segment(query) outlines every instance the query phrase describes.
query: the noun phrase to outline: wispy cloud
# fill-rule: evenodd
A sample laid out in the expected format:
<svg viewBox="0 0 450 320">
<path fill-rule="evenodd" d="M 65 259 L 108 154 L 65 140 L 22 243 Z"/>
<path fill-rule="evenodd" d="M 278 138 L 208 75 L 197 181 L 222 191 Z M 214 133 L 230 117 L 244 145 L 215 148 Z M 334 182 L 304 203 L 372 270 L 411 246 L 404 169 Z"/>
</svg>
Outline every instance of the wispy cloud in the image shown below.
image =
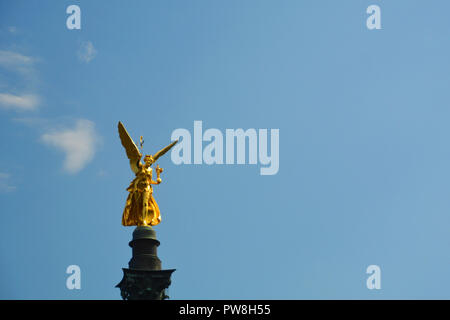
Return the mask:
<svg viewBox="0 0 450 320">
<path fill-rule="evenodd" d="M 102 177 L 104 177 L 108 175 L 107 171 L 103 170 L 105 169 L 101 169 L 97 172 L 97 176 Z"/>
<path fill-rule="evenodd" d="M 17 34 L 18 32 L 18 28 L 14 26 L 10 26 L 7 28 L 9 33 L 13 34 Z"/>
<path fill-rule="evenodd" d="M 11 69 L 17 71 L 21 73 L 28 73 L 33 71 L 33 65 L 36 61 L 36 59 L 16 52 L 10 51 L 0 50 L 0 66 L 4 68 Z"/>
<path fill-rule="evenodd" d="M 0 193 L 2 193 L 11 192 L 16 190 L 16 187 L 9 184 L 10 175 L 9 174 L 0 172 Z"/>
<path fill-rule="evenodd" d="M 15 26 L 6 26 L 1 28 L 0 29 L 0 34 L 4 36 L 4 35 L 15 36 L 22 32 Z"/>
<path fill-rule="evenodd" d="M 80 47 L 77 54 L 80 61 L 87 63 L 94 59 L 97 54 L 97 51 L 91 41 L 86 41 L 81 43 Z"/>
<path fill-rule="evenodd" d="M 75 128 L 66 128 L 46 133 L 41 136 L 42 141 L 48 145 L 57 148 L 65 153 L 64 168 L 65 171 L 72 174 L 76 173 L 83 169 L 93 158 L 95 154 L 95 149 L 98 143 L 98 136 L 95 130 L 95 125 L 92 121 L 81 119 L 76 122 Z"/>
<path fill-rule="evenodd" d="M 18 111 L 30 111 L 35 110 L 38 106 L 40 100 L 38 96 L 34 95 L 15 95 L 8 93 L 0 93 L 0 109 L 10 109 Z"/>
<path fill-rule="evenodd" d="M 19 75 L 19 76 L 15 81 L 14 90 L 9 84 L 4 84 L 1 86 L 3 92 L 0 92 L 0 109 L 6 109 L 20 111 L 29 111 L 37 109 L 41 100 L 38 95 L 30 93 L 35 92 L 35 88 L 39 81 L 37 75 L 34 65 L 37 59 L 12 51 L 0 50 L 0 68 L 10 71 Z M 17 93 L 17 83 L 22 85 Z M 11 73 L 8 77 L 13 77 Z"/>
</svg>

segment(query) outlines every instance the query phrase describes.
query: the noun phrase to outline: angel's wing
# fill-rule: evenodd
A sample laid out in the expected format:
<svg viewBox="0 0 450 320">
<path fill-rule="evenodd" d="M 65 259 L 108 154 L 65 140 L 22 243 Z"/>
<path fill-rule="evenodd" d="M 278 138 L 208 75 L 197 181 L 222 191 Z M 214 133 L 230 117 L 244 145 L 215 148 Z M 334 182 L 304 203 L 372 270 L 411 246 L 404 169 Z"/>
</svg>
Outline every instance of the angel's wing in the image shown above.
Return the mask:
<svg viewBox="0 0 450 320">
<path fill-rule="evenodd" d="M 179 140 L 176 140 L 166 147 L 162 149 L 156 153 L 152 156 L 154 161 L 155 163 L 157 159 L 169 151 L 178 141 Z"/>
<path fill-rule="evenodd" d="M 119 121 L 118 125 L 119 137 L 120 135 L 121 142 L 126 151 L 127 156 L 130 160 L 130 164 L 133 170 L 135 173 L 139 166 L 139 162 L 142 156 L 142 154 L 140 153 L 138 148 L 126 130 L 123 124 Z"/>
</svg>

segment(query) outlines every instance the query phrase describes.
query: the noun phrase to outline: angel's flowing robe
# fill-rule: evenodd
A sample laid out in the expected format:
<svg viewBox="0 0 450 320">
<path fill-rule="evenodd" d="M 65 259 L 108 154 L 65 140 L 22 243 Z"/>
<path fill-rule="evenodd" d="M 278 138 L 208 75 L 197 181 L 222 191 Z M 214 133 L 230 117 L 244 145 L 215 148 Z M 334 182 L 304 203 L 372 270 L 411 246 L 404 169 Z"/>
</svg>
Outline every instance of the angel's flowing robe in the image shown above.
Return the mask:
<svg viewBox="0 0 450 320">
<path fill-rule="evenodd" d="M 122 218 L 122 225 L 127 226 L 134 226 L 132 225 L 141 226 L 148 225 L 153 226 L 159 224 L 161 221 L 160 211 L 158 206 L 152 195 L 153 191 L 152 184 L 157 184 L 159 183 L 152 180 L 152 168 L 146 168 L 142 164 L 136 174 L 136 178 L 132 181 L 127 189 L 129 193 L 126 203 Z"/>
</svg>

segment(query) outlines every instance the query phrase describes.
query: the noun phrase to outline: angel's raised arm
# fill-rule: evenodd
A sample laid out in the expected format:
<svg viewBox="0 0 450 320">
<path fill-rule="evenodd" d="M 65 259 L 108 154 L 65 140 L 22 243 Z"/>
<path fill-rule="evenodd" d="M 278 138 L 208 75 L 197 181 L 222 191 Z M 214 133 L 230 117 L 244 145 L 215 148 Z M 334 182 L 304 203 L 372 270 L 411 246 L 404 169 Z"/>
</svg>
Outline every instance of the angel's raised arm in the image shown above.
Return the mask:
<svg viewBox="0 0 450 320">
<path fill-rule="evenodd" d="M 138 148 L 126 130 L 123 124 L 119 121 L 118 126 L 119 136 L 122 144 L 130 161 L 130 166 L 133 172 L 136 173 L 139 171 L 140 164 L 140 160 L 142 156 L 142 154 L 140 153 Z"/>
</svg>

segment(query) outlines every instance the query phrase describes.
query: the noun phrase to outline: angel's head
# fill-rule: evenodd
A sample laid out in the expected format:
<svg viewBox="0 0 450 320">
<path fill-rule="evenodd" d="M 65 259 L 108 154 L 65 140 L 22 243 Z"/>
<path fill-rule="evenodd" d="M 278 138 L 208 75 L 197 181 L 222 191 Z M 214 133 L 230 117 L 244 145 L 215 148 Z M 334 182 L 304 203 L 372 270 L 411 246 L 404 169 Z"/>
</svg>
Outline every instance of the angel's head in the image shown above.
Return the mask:
<svg viewBox="0 0 450 320">
<path fill-rule="evenodd" d="M 153 155 L 146 155 L 144 158 L 144 162 L 147 167 L 151 166 L 154 162 L 154 160 L 152 156 Z"/>
</svg>

